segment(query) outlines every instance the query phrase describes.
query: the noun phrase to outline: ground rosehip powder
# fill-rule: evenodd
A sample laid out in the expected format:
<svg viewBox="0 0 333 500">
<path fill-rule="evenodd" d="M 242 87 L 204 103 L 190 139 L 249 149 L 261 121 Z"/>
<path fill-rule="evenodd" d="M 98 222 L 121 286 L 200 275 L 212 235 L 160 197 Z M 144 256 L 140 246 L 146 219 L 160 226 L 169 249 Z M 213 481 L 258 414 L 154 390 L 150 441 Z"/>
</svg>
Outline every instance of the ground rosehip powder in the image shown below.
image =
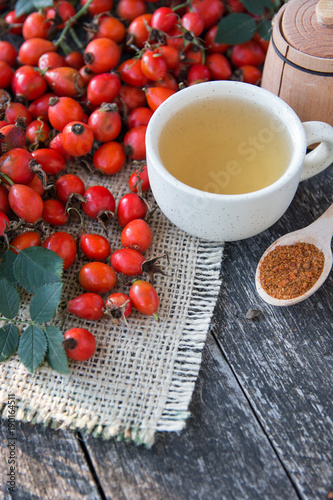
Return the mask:
<svg viewBox="0 0 333 500">
<path fill-rule="evenodd" d="M 292 245 L 278 246 L 265 257 L 262 262 L 259 269 L 260 273 L 260 281 L 262 286 L 266 293 L 275 298 L 284 300 L 294 298 L 304 293 L 314 285 L 321 275 L 324 265 L 324 253 L 312 244 L 300 242 Z"/>
</svg>

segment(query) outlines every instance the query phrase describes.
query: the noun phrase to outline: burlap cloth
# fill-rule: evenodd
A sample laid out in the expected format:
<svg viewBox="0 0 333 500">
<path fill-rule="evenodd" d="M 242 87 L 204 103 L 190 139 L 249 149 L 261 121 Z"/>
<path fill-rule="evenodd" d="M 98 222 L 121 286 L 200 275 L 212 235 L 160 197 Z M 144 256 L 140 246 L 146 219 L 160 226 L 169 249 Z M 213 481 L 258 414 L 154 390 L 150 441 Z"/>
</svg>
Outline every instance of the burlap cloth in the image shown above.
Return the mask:
<svg viewBox="0 0 333 500">
<path fill-rule="evenodd" d="M 114 325 L 108 317 L 95 322 L 82 320 L 68 314 L 62 327 L 62 331 L 73 326 L 81 326 L 88 329 L 95 335 L 97 342 L 97 353 L 87 362 L 70 362 L 70 375 L 63 375 L 51 370 L 45 362 L 33 375 L 28 372 L 15 355 L 0 365 L 0 409 L 5 419 L 8 394 L 14 395 L 17 406 L 16 419 L 36 423 L 42 423 L 56 428 L 79 430 L 107 439 L 115 437 L 131 440 L 138 444 L 152 445 L 157 431 L 179 431 L 184 428 L 189 414 L 188 408 L 200 367 L 202 352 L 220 286 L 220 270 L 223 251 L 223 245 L 202 241 L 179 230 L 162 215 L 158 208 L 154 213 L 150 223 L 154 237 L 153 244 L 146 254 L 148 259 L 168 252 L 169 264 L 163 259 L 161 263 L 167 275 L 156 275 L 154 284 L 160 296 L 159 321 L 134 311 L 128 319 L 128 325 Z M 110 189 L 117 201 L 129 191 L 127 181 L 130 174 L 136 168 L 127 164 L 116 176 L 104 177 L 90 173 L 81 166 L 67 171 L 79 174 L 87 187 L 101 183 Z M 64 272 L 64 299 L 71 297 L 83 292 L 77 281 L 78 270 L 88 260 L 79 256 L 70 269 Z M 108 236 L 113 251 L 120 247 L 120 231 L 115 220 L 111 224 Z M 104 234 L 102 227 L 85 217 L 85 229 Z M 69 230 L 79 229 L 79 222 L 72 216 Z M 113 291 L 129 291 L 123 285 L 118 284 Z M 52 229 L 66 230 L 66 226 Z"/>
</svg>

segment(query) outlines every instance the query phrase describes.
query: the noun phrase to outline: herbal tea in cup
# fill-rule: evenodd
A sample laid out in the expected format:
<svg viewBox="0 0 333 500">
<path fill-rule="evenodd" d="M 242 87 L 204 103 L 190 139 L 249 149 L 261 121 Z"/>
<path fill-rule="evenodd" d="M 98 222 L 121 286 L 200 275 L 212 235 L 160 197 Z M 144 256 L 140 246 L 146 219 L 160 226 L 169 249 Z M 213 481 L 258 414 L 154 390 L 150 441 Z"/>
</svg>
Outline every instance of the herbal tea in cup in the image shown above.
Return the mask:
<svg viewBox="0 0 333 500">
<path fill-rule="evenodd" d="M 236 99 L 230 96 L 198 99 L 177 111 L 164 126 L 160 136 L 158 145 L 160 157 L 165 168 L 176 178 L 191 187 L 212 193 L 227 194 L 241 194 L 259 190 L 275 182 L 284 172 L 290 161 L 293 146 L 291 137 L 286 131 L 280 118 L 274 117 L 266 110 L 259 107 L 253 102 L 240 98 Z"/>
<path fill-rule="evenodd" d="M 157 203 L 165 215 L 177 226 L 190 234 L 212 241 L 233 241 L 253 236 L 268 228 L 280 218 L 289 206 L 295 194 L 299 181 L 317 174 L 333 162 L 333 127 L 323 122 L 307 122 L 302 124 L 295 112 L 280 98 L 268 91 L 254 85 L 231 81 L 212 81 L 191 86 L 175 93 L 159 106 L 149 121 L 146 136 L 147 166 L 151 188 Z M 306 154 L 308 145 L 320 143 L 311 153 Z"/>
</svg>

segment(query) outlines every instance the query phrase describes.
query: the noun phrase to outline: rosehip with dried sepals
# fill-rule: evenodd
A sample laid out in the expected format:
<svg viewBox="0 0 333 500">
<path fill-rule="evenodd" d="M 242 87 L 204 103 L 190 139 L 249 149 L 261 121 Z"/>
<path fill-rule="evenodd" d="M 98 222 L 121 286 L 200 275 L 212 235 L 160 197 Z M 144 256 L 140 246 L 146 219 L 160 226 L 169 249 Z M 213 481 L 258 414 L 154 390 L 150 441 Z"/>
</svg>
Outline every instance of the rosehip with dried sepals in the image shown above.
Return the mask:
<svg viewBox="0 0 333 500">
<path fill-rule="evenodd" d="M 96 185 L 88 188 L 83 195 L 85 200 L 82 204 L 82 209 L 87 216 L 93 219 L 99 219 L 104 216 L 108 218 L 113 217 L 115 209 L 115 200 L 111 192 L 105 187 L 100 185 Z"/>
<path fill-rule="evenodd" d="M 61 173 L 66 167 L 66 162 L 62 155 L 58 152 L 50 148 L 39 148 L 31 153 L 33 157 L 36 161 L 41 167 L 45 174 L 52 175 L 57 175 Z"/>
<path fill-rule="evenodd" d="M 115 271 L 122 274 L 126 276 L 139 276 L 146 272 L 151 276 L 155 273 L 159 273 L 164 274 L 161 269 L 156 263 L 162 257 L 155 257 L 151 259 L 147 260 L 145 258 L 140 252 L 134 249 L 128 248 L 122 248 L 113 252 L 110 258 L 110 262 Z"/>
<path fill-rule="evenodd" d="M 120 292 L 116 292 L 108 296 L 105 303 L 105 313 L 111 315 L 115 320 L 119 320 L 125 322 L 127 317 L 129 316 L 132 310 L 132 302 L 128 295 Z"/>
<path fill-rule="evenodd" d="M 15 124 L 18 119 L 25 119 L 25 125 L 27 125 L 31 122 L 32 118 L 31 114 L 28 109 L 23 103 L 10 101 L 6 103 L 4 119 L 10 124 Z"/>
<path fill-rule="evenodd" d="M 45 146 L 49 140 L 49 135 L 51 131 L 49 125 L 39 118 L 34 120 L 27 126 L 26 131 L 26 137 L 33 146 L 37 147 L 41 144 Z"/>
<path fill-rule="evenodd" d="M 65 174 L 57 178 L 55 185 L 57 198 L 65 205 L 68 203 L 69 199 L 75 195 L 79 197 L 84 195 L 85 190 L 85 186 L 83 182 L 77 175 L 71 174 Z"/>
<path fill-rule="evenodd" d="M 138 276 L 142 274 L 143 270 L 142 266 L 146 259 L 139 251 L 129 248 L 123 248 L 117 250 L 112 253 L 110 260 L 111 265 L 115 270 L 118 273 L 124 274 L 126 276 Z"/>
<path fill-rule="evenodd" d="M 105 103 L 98 108 L 93 111 L 90 115 L 88 119 L 88 124 L 92 131 L 96 140 L 100 142 L 106 142 L 113 141 L 119 134 L 121 130 L 122 125 L 121 116 L 119 112 L 118 107 L 115 103 Z"/>
<path fill-rule="evenodd" d="M 150 183 L 149 181 L 147 165 L 146 164 L 134 171 L 129 178 L 128 182 L 129 188 L 132 192 L 136 193 L 145 192 L 149 190 L 150 188 Z"/>
<path fill-rule="evenodd" d="M 45 78 L 52 92 L 53 92 L 58 96 L 65 96 L 75 98 L 82 96 L 85 92 L 85 83 L 79 71 L 74 68 L 65 66 L 48 70 L 45 74 Z"/>
</svg>

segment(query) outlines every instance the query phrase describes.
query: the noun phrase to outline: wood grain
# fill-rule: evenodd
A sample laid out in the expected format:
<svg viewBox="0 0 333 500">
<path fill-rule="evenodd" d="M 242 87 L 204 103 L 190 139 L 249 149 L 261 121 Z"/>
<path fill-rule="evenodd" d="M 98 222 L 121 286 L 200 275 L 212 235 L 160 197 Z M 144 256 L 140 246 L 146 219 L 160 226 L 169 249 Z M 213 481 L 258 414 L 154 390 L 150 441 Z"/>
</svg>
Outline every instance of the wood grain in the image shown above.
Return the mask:
<svg viewBox="0 0 333 500">
<path fill-rule="evenodd" d="M 269 46 L 264 65 L 261 86 L 277 95 L 291 106 L 298 115 L 302 121 L 320 120 L 333 125 L 333 60 L 332 27 L 324 27 L 317 22 L 315 16 L 315 0 L 290 0 L 279 11 L 274 20 L 272 38 Z"/>
<path fill-rule="evenodd" d="M 325 64 L 324 59 L 332 59 L 333 55 L 332 38 L 332 30 L 330 26 L 326 26 L 318 22 L 316 11 L 318 0 L 290 0 L 284 13 L 281 24 L 281 32 L 288 43 L 298 51 L 303 54 L 312 56 L 316 58 L 320 58 L 321 62 Z M 306 57 L 304 57 L 304 65 L 306 68 Z"/>
<path fill-rule="evenodd" d="M 301 183 L 294 200 L 284 216 L 273 227 L 256 237 L 226 245 L 222 274 L 223 282 L 212 325 L 203 354 L 203 360 L 190 409 L 193 415 L 183 433 L 160 434 L 151 451 L 125 442 L 107 441 L 83 435 L 80 442 L 74 433 L 50 430 L 38 425 L 16 423 L 17 492 L 11 496 L 4 480 L 8 471 L 8 425 L 6 420 L 1 420 L 0 469 L 2 480 L 0 499 L 39 500 L 80 499 L 95 500 L 240 500 L 324 500 L 332 488 L 333 468 L 332 380 L 333 333 L 333 273 L 321 289 L 306 301 L 289 308 L 275 308 L 261 301 L 255 292 L 254 275 L 257 263 L 264 250 L 278 237 L 287 232 L 306 226 L 322 214 L 332 202 L 333 167 L 314 178 Z M 249 309 L 260 310 L 261 314 L 251 321 L 246 316 Z"/>
<path fill-rule="evenodd" d="M 332 26 L 333 24 L 333 4 L 331 0 L 321 0 L 317 3 L 316 8 L 316 12 L 317 18 L 320 23 L 328 26 Z"/>
<path fill-rule="evenodd" d="M 332 372 L 333 342 L 332 338 L 333 322 L 332 302 L 333 296 L 333 276 L 331 275 L 321 289 L 304 302 L 288 308 L 279 308 L 263 303 L 256 293 L 254 282 L 255 268 L 262 253 L 277 237 L 313 222 L 332 202 L 331 186 L 333 178 L 331 170 L 314 179 L 302 183 L 292 204 L 285 215 L 273 228 L 252 239 L 229 245 L 224 268 L 224 283 L 216 310 L 216 316 L 222 323 L 215 326 L 214 331 L 218 342 L 236 377 L 248 398 L 256 415 L 293 482 L 301 498 L 310 500 L 324 498 L 331 487 L 333 469 Z M 260 310 L 263 314 L 251 322 L 245 318 L 246 311 L 251 308 Z"/>
<path fill-rule="evenodd" d="M 15 423 L 15 438 L 8 433 L 8 420 L 1 420 L 0 434 L 1 438 L 0 457 L 0 477 L 2 478 L 0 492 L 0 498 L 7 500 L 11 498 L 18 500 L 60 500 L 79 499 L 100 500 L 100 495 L 93 476 L 88 466 L 85 455 L 81 449 L 76 435 L 71 432 L 56 431 L 39 425 L 35 426 L 19 422 Z M 15 492 L 11 492 L 7 483 L 7 475 L 10 471 L 10 465 L 16 466 L 15 479 Z M 9 446 L 13 441 L 15 443 L 14 454 L 15 464 L 9 464 Z"/>
<path fill-rule="evenodd" d="M 136 448 L 125 443 L 102 442 L 86 436 L 86 444 L 95 469 L 102 484 L 106 498 L 121 500 L 165 500 L 174 499 L 209 500 L 255 499 L 294 500 L 298 497 L 272 446 L 257 421 L 247 400 L 223 357 L 212 336 L 209 336 L 203 358 L 202 368 L 191 406 L 192 417 L 189 421 L 186 430 L 180 434 L 162 434 L 152 449 Z"/>
</svg>

